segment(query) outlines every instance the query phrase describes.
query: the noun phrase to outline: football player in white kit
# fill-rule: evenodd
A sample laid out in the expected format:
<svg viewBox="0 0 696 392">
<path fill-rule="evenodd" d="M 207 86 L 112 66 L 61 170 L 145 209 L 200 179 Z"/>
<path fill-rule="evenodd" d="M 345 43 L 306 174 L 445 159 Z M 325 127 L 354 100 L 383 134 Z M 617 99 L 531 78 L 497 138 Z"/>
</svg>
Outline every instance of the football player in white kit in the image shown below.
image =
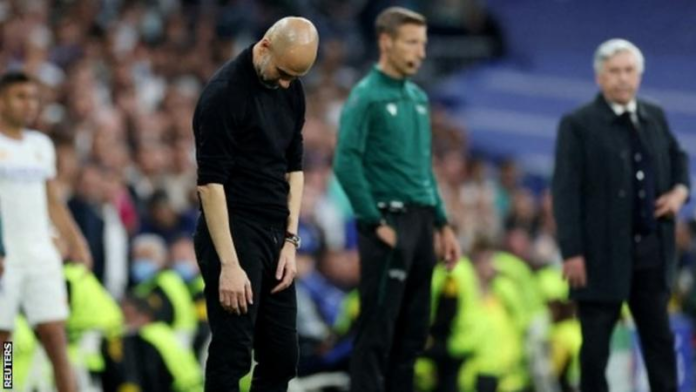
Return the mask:
<svg viewBox="0 0 696 392">
<path fill-rule="evenodd" d="M 91 265 L 91 257 L 86 242 L 57 192 L 53 183 L 56 172 L 54 145 L 47 136 L 37 131 L 26 129 L 36 116 L 39 109 L 38 87 L 26 74 L 14 72 L 6 74 L 0 78 L 0 214 L 3 226 L 2 237 L 5 248 L 4 269 L 0 276 L 0 342 L 7 341 L 15 323 L 15 319 L 20 309 L 34 328 L 53 366 L 55 383 L 59 392 L 77 391 L 77 385 L 68 361 L 64 323 L 68 315 L 66 286 L 62 271 L 62 260 L 52 240 L 52 225 L 56 227 L 61 239 L 68 244 L 71 259 Z"/>
</svg>

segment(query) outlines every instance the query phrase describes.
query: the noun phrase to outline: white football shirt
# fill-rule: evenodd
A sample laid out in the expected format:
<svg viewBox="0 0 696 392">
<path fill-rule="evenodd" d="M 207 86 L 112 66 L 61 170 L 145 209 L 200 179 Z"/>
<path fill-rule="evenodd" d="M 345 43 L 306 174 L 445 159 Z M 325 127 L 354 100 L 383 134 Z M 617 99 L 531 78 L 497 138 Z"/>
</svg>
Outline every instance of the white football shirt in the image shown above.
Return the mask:
<svg viewBox="0 0 696 392">
<path fill-rule="evenodd" d="M 8 258 L 14 258 L 13 255 L 33 254 L 45 247 L 53 247 L 51 236 L 51 225 L 48 208 L 46 181 L 56 176 L 56 161 L 55 150 L 52 142 L 45 134 L 32 130 L 24 130 L 22 140 L 14 139 L 0 133 L 0 214 L 2 214 L 3 238 Z"/>
</svg>

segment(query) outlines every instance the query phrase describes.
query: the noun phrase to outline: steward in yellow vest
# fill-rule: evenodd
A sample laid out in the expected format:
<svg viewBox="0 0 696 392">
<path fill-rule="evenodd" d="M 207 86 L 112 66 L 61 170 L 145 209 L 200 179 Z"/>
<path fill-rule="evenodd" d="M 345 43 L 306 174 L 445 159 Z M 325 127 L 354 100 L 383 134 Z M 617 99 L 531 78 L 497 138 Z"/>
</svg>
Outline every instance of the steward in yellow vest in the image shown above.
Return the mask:
<svg viewBox="0 0 696 392">
<path fill-rule="evenodd" d="M 128 297 L 123 303 L 123 310 L 127 326 L 127 330 L 123 335 L 106 340 L 102 348 L 106 359 L 106 367 L 103 378 L 103 388 L 105 392 L 203 392 L 203 377 L 201 369 L 191 349 L 183 346 L 170 326 L 161 322 L 153 322 L 153 311 L 146 300 L 135 297 Z"/>
</svg>

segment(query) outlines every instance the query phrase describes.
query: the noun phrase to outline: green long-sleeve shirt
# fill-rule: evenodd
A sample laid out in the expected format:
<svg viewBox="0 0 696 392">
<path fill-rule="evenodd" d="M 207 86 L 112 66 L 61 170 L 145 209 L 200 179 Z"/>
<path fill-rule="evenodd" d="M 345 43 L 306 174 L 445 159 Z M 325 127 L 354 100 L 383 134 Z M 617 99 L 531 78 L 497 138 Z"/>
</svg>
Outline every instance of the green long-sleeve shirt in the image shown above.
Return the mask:
<svg viewBox="0 0 696 392">
<path fill-rule="evenodd" d="M 353 89 L 343 109 L 340 121 L 339 139 L 334 162 L 334 172 L 351 202 L 357 219 L 368 224 L 378 223 L 382 216 L 376 205 L 380 202 L 400 201 L 406 203 L 436 207 L 436 225 L 440 227 L 446 223 L 446 216 L 432 169 L 431 132 L 428 98 L 424 91 L 410 81 L 394 79 L 375 68 Z"/>
</svg>

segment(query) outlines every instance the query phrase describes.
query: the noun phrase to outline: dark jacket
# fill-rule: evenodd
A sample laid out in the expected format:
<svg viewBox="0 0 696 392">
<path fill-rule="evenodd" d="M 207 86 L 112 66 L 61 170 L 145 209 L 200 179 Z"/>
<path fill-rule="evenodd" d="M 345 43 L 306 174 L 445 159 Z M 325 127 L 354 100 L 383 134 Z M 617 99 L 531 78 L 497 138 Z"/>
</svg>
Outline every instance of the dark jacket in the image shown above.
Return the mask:
<svg viewBox="0 0 696 392">
<path fill-rule="evenodd" d="M 106 257 L 105 253 L 104 234 L 105 223 L 98 203 L 92 202 L 79 195 L 75 195 L 67 203 L 69 209 L 75 221 L 86 240 L 93 259 L 93 266 L 92 271 L 100 282 L 104 283 L 105 271 L 105 263 Z"/>
<path fill-rule="evenodd" d="M 578 300 L 621 301 L 628 297 L 631 283 L 633 239 L 633 174 L 630 150 L 630 124 L 617 116 L 600 94 L 596 99 L 562 118 L 559 127 L 556 149 L 556 163 L 552 188 L 559 243 L 564 260 L 578 255 L 584 255 L 588 281 L 584 288 L 571 290 L 571 297 Z M 678 184 L 689 186 L 688 158 L 670 131 L 663 110 L 653 104 L 638 99 L 637 110 L 640 126 L 639 137 L 652 158 L 657 198 Z M 657 221 L 657 233 L 660 241 L 665 284 L 670 286 L 675 267 L 675 218 L 662 218 Z"/>
</svg>

